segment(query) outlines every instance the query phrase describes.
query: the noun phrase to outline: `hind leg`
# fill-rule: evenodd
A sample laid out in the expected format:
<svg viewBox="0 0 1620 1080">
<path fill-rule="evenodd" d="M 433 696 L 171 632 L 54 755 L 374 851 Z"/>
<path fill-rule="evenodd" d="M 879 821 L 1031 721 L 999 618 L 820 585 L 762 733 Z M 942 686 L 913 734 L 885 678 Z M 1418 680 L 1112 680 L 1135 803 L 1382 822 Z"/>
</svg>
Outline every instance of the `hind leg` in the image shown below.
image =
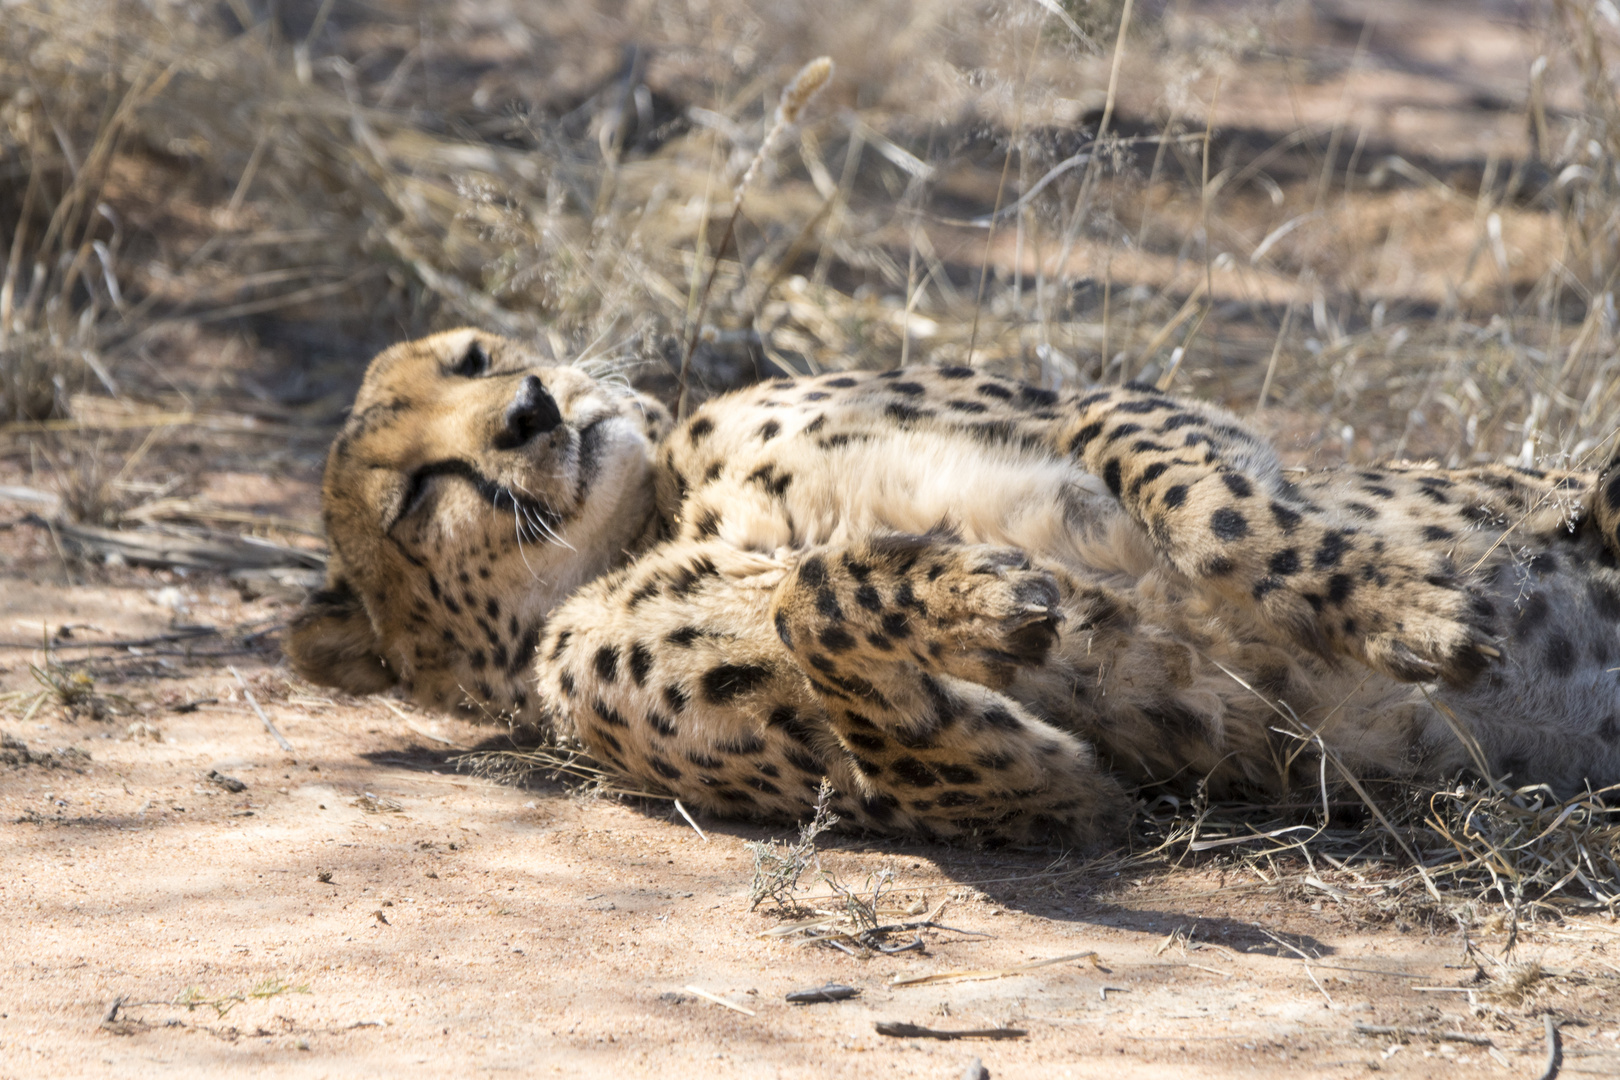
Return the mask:
<svg viewBox="0 0 1620 1080">
<path fill-rule="evenodd" d="M 1072 401 L 1073 415 L 1053 428 L 1056 447 L 1081 459 L 1090 473 L 1102 478 L 1129 513 L 1141 523 L 1163 555 L 1181 572 L 1322 655 L 1344 654 L 1394 678 L 1414 682 L 1438 677 L 1455 684 L 1465 684 L 1488 663 L 1483 621 L 1459 571 L 1443 549 L 1395 545 L 1337 508 L 1313 503 L 1288 483 L 1270 446 L 1224 410 L 1129 386 L 1089 393 Z"/>
<path fill-rule="evenodd" d="M 905 816 L 930 833 L 1016 842 L 1094 843 L 1119 831 L 1129 804 L 1118 783 L 1100 770 L 1090 746 L 1038 719 L 998 689 L 1007 685 L 1020 666 L 1041 664 L 1056 638 L 1058 591 L 1050 575 L 1032 568 L 1021 551 L 960 545 L 933 537 L 883 537 L 810 553 L 778 588 L 773 606 L 773 624 L 821 699 L 829 725 L 858 770 L 869 817 Z"/>
</svg>

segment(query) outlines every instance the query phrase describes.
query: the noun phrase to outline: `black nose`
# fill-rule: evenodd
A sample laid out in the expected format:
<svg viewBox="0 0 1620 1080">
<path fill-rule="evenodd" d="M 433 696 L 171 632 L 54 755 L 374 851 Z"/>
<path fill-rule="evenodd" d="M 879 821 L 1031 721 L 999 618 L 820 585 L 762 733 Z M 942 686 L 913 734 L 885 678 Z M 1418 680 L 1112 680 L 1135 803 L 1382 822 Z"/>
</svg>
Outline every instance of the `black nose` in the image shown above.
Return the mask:
<svg viewBox="0 0 1620 1080">
<path fill-rule="evenodd" d="M 504 414 L 504 429 L 495 439 L 496 449 L 512 449 L 522 445 L 538 435 L 550 432 L 562 422 L 562 416 L 555 401 L 547 391 L 537 376 L 531 375 L 525 377 Z"/>
</svg>

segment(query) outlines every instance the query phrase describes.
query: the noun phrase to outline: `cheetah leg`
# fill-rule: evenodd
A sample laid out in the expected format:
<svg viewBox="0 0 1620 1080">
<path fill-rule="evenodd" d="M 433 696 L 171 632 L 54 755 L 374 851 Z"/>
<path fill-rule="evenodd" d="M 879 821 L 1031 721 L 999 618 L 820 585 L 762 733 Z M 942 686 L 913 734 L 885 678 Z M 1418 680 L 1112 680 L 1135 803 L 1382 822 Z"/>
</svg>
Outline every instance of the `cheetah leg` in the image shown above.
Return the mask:
<svg viewBox="0 0 1620 1080">
<path fill-rule="evenodd" d="M 791 821 L 807 816 L 825 776 L 841 794 L 859 789 L 851 765 L 826 726 L 814 694 L 771 630 L 769 605 L 784 572 L 780 563 L 719 544 L 673 544 L 649 553 L 628 569 L 590 583 L 553 612 L 536 653 L 537 694 L 557 735 L 582 743 L 595 759 L 642 787 L 675 795 L 689 808 L 722 816 Z M 880 824 L 866 821 L 847 798 L 839 813 L 856 824 Z"/>
<path fill-rule="evenodd" d="M 1468 683 L 1488 662 L 1483 619 L 1455 566 L 1442 550 L 1394 546 L 1331 507 L 1313 504 L 1285 480 L 1271 446 L 1223 410 L 1132 385 L 1089 393 L 1076 401 L 1077 412 L 1054 433 L 1062 450 L 1075 456 L 1107 485 L 1175 568 L 1324 656 L 1347 655 L 1398 680 L 1419 681 L 1440 678 L 1456 686 Z"/>
<path fill-rule="evenodd" d="M 814 552 L 804 558 L 776 591 L 772 617 L 779 637 L 796 658 L 823 704 L 832 731 L 859 771 L 869 817 L 910 817 L 915 828 L 943 836 L 975 836 L 996 841 L 1090 843 L 1114 835 L 1122 824 L 1129 802 L 1116 782 L 1100 770 L 1090 746 L 1038 719 L 997 688 L 1006 687 L 1020 666 L 1041 664 L 1057 638 L 1058 590 L 1051 575 L 1032 568 L 1022 551 L 959 545 L 934 537 L 881 537 Z"/>
</svg>

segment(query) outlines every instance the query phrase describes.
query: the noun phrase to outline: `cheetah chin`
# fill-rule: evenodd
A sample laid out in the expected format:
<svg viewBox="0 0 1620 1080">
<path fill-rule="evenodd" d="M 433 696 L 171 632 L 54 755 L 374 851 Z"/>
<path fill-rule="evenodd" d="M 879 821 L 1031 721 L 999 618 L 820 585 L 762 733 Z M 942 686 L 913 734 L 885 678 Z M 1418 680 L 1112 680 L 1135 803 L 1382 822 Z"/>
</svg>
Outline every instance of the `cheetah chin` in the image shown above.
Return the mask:
<svg viewBox="0 0 1620 1080">
<path fill-rule="evenodd" d="M 396 687 L 420 704 L 546 729 L 634 781 L 717 815 L 763 819 L 803 818 L 825 779 L 847 824 L 887 833 L 986 842 L 1096 844 L 1114 838 L 1131 812 L 1133 786 L 1208 784 L 1213 792 L 1277 793 L 1315 779 L 1318 748 L 1349 773 L 1439 780 L 1466 768 L 1566 793 L 1620 783 L 1620 454 L 1598 474 L 1411 464 L 1285 472 L 1268 442 L 1220 408 L 1138 386 L 1051 391 L 958 366 L 778 379 L 707 403 L 677 427 L 661 404 L 498 337 L 462 329 L 390 348 L 375 359 L 328 460 L 322 492 L 331 569 L 291 626 L 288 655 L 303 676 L 359 694 Z"/>
</svg>

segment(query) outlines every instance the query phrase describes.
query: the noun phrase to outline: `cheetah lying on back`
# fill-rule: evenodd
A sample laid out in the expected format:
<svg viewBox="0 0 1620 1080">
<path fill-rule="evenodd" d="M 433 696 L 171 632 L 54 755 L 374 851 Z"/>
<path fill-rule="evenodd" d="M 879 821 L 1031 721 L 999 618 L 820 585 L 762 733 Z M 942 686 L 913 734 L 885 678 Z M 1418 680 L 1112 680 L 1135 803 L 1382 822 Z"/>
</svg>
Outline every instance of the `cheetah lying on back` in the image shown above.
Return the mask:
<svg viewBox="0 0 1620 1080">
<path fill-rule="evenodd" d="M 778 380 L 709 402 L 677 427 L 658 403 L 568 366 L 547 366 L 517 343 L 464 329 L 397 346 L 376 357 L 326 467 L 323 498 L 332 556 L 328 581 L 295 619 L 287 651 L 305 677 L 361 694 L 397 685 L 416 702 L 547 727 L 637 782 L 720 816 L 801 818 L 827 777 L 846 821 L 887 833 L 1080 844 L 1111 836 L 1130 812 L 1125 785 L 1208 780 L 1213 790 L 1279 790 L 1305 770 L 1317 737 L 1339 764 L 1360 774 L 1442 777 L 1483 756 L 1496 775 L 1570 791 L 1620 782 L 1620 457 L 1600 476 L 1493 467 L 1453 470 L 1408 463 L 1289 474 L 1261 438 L 1221 409 L 1135 386 L 1052 392 L 965 368 L 920 368 Z"/>
</svg>

